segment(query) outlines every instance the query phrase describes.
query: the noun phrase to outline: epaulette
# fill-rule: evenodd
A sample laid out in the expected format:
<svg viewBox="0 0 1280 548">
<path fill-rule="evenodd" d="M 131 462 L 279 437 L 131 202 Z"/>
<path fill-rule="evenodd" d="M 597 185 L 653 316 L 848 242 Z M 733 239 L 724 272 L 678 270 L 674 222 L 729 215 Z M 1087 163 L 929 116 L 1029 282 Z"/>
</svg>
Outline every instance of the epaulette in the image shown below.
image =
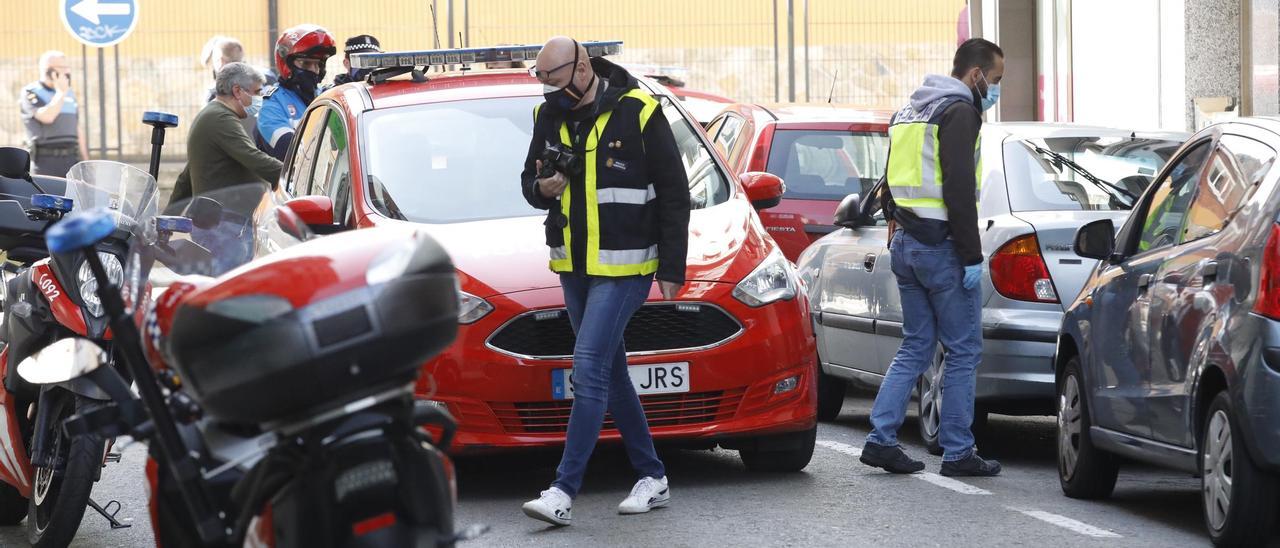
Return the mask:
<svg viewBox="0 0 1280 548">
<path fill-rule="evenodd" d="M 262 91 L 262 96 L 264 100 L 268 98 L 279 88 L 279 84 L 274 84 L 264 88 Z"/>
</svg>

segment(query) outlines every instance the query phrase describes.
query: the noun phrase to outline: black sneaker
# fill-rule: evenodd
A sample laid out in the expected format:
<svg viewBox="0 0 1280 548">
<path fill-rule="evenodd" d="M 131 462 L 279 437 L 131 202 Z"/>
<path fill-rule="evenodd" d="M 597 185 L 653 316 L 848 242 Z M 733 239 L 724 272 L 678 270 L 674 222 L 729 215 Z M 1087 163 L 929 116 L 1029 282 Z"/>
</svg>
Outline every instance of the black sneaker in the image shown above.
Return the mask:
<svg viewBox="0 0 1280 548">
<path fill-rule="evenodd" d="M 924 463 L 908 457 L 899 446 L 885 446 L 868 441 L 865 444 L 859 460 L 864 464 L 874 467 L 881 468 L 889 472 L 897 474 L 908 474 L 922 471 L 925 467 Z"/>
<path fill-rule="evenodd" d="M 951 477 L 987 477 L 1000 475 L 1001 465 L 997 460 L 986 460 L 978 456 L 976 452 L 972 452 L 968 458 L 956 461 L 944 461 L 940 470 L 941 475 Z"/>
</svg>

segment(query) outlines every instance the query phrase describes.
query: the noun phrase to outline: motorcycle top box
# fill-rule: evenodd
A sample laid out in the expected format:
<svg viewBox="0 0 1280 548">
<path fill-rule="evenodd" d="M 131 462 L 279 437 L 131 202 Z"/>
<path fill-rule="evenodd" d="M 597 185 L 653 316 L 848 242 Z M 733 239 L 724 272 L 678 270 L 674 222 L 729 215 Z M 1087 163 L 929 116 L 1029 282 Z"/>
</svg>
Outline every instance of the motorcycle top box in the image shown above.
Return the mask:
<svg viewBox="0 0 1280 548">
<path fill-rule="evenodd" d="M 453 264 L 441 246 L 423 233 L 398 226 L 322 237 L 289 247 L 211 280 L 178 281 L 156 306 L 157 328 L 165 333 L 160 346 L 168 364 L 180 374 L 183 384 L 209 417 L 226 422 L 264 424 L 300 420 L 401 384 L 411 383 L 423 362 L 453 341 L 457 330 L 458 296 Z"/>
</svg>

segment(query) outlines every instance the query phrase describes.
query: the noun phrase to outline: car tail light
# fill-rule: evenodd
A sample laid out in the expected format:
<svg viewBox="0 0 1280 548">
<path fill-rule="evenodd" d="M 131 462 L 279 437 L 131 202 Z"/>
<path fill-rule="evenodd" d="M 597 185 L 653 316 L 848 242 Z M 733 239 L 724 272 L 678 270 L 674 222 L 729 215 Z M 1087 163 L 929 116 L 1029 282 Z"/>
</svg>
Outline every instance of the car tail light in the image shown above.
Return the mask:
<svg viewBox="0 0 1280 548">
<path fill-rule="evenodd" d="M 771 123 L 763 128 L 760 135 L 756 141 L 753 152 L 745 171 L 748 172 L 763 172 L 767 171 L 768 157 L 771 146 L 775 128 Z"/>
<path fill-rule="evenodd" d="M 1058 303 L 1059 299 L 1053 284 L 1046 264 L 1041 253 L 1037 237 L 1033 233 L 1013 239 L 1000 248 L 990 259 L 991 280 L 994 287 L 1000 294 L 1008 298 L 1023 301 L 1050 303 Z"/>
<path fill-rule="evenodd" d="M 1261 261 L 1261 269 L 1257 296 L 1254 306 L 1254 312 L 1274 320 L 1280 320 L 1280 224 L 1272 225 L 1270 233 Z"/>
</svg>

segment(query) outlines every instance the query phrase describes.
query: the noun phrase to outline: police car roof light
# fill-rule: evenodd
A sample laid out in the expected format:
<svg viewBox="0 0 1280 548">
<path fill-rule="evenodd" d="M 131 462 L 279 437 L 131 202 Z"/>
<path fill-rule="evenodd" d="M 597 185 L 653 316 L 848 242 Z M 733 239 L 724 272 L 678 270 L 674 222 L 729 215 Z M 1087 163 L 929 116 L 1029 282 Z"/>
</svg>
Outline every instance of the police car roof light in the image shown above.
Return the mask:
<svg viewBox="0 0 1280 548">
<path fill-rule="evenodd" d="M 363 69 L 414 68 L 422 68 L 435 66 L 464 65 L 479 63 L 535 60 L 542 49 L 541 45 L 504 46 L 395 52 L 361 53 L 351 55 L 352 68 Z M 623 41 L 595 41 L 581 43 L 587 50 L 590 57 L 600 57 L 620 53 Z"/>
</svg>

